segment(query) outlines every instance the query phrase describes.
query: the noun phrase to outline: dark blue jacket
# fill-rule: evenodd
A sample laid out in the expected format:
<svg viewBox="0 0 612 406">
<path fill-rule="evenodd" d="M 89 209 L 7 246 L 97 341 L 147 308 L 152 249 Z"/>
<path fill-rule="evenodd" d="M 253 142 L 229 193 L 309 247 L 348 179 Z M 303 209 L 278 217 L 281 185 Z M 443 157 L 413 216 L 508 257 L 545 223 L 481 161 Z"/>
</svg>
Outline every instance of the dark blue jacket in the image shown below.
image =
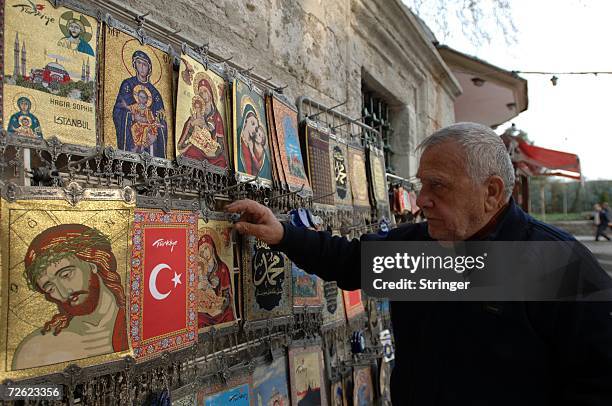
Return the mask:
<svg viewBox="0 0 612 406">
<path fill-rule="evenodd" d="M 390 306 L 396 346 L 396 360 L 391 386 L 394 406 L 466 405 L 517 406 L 612 405 L 612 303 L 561 302 L 394 302 Z M 322 232 L 316 232 L 284 224 L 285 234 L 278 248 L 285 252 L 298 266 L 327 280 L 337 280 L 341 289 L 352 290 L 360 288 L 360 239 L 351 241 Z M 486 240 L 503 241 L 574 241 L 573 237 L 563 231 L 531 218 L 512 201 Z M 430 240 L 425 223 L 396 227 L 384 238 L 369 234 L 361 237 L 361 241 L 382 239 L 400 241 Z M 589 261 L 594 260 L 589 251 L 583 246 L 580 255 Z"/>
<path fill-rule="evenodd" d="M 599 212 L 600 222 L 600 226 L 602 226 L 602 228 L 607 228 L 608 224 L 610 222 L 608 209 L 603 209 Z"/>
</svg>

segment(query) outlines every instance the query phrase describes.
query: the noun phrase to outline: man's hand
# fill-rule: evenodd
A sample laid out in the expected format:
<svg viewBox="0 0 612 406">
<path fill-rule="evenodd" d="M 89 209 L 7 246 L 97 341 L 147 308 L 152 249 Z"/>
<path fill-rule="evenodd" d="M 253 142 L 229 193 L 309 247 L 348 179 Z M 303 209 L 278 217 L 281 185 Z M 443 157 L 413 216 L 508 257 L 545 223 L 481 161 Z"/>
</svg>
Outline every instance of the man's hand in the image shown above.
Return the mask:
<svg viewBox="0 0 612 406">
<path fill-rule="evenodd" d="M 276 218 L 270 209 L 252 200 L 247 199 L 234 202 L 225 207 L 225 211 L 232 213 L 241 213 L 240 219 L 235 225 L 236 230 L 241 234 L 251 235 L 270 245 L 274 245 L 280 243 L 283 237 L 284 229 L 282 225 Z"/>
</svg>

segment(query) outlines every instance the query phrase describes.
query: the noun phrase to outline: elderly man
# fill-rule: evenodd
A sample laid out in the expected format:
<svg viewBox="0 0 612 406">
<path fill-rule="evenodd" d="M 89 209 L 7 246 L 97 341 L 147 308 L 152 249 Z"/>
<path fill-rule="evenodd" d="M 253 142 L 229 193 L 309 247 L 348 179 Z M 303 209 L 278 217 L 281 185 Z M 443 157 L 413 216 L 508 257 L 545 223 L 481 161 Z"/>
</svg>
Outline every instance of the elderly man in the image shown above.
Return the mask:
<svg viewBox="0 0 612 406">
<path fill-rule="evenodd" d="M 612 405 L 612 307 L 610 303 L 526 302 L 393 302 L 391 312 L 396 345 L 396 365 L 392 375 L 391 391 L 394 405 L 535 405 Z M 424 141 L 420 147 L 422 153 L 418 173 L 422 186 L 417 202 L 427 216 L 427 222 L 398 227 L 382 239 L 390 241 L 467 240 L 517 241 L 568 241 L 574 238 L 560 230 L 535 220 L 520 209 L 511 197 L 515 177 L 509 156 L 499 137 L 489 128 L 475 123 L 460 123 L 439 130 Z M 228 212 L 242 212 L 241 220 L 236 225 L 238 232 L 254 235 L 286 253 L 298 266 L 327 280 L 336 280 L 341 288 L 350 290 L 360 288 L 360 242 L 366 240 L 381 240 L 377 235 L 366 235 L 352 241 L 278 222 L 270 210 L 252 201 L 238 201 L 228 206 Z M 590 257 L 590 253 L 582 249 L 581 256 Z"/>
</svg>

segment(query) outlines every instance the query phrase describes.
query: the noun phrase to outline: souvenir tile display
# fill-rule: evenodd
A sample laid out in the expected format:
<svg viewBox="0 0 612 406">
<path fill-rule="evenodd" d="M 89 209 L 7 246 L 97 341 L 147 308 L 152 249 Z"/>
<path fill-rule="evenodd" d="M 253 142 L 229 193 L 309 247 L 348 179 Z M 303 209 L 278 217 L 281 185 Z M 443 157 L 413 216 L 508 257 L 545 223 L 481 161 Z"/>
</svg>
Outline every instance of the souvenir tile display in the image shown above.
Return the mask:
<svg viewBox="0 0 612 406">
<path fill-rule="evenodd" d="M 367 366 L 368 367 L 355 367 L 353 370 L 353 380 L 354 384 L 353 389 L 353 406 L 368 406 L 374 404 L 374 391 L 372 378 L 371 367 Z"/>
<path fill-rule="evenodd" d="M 357 317 L 365 312 L 365 309 L 362 300 L 361 294 L 361 290 L 347 291 L 343 291 L 344 305 L 346 312 L 346 316 L 349 321 Z"/>
<path fill-rule="evenodd" d="M 245 320 L 250 321 L 285 316 L 291 314 L 292 304 L 291 261 L 281 252 L 272 250 L 267 244 L 253 237 L 248 237 L 243 240 L 243 258 L 244 262 L 242 270 L 243 278 Z"/>
<path fill-rule="evenodd" d="M 325 132 L 319 130 L 307 124 L 305 130 L 307 157 L 307 164 L 308 174 L 315 198 L 317 203 L 325 205 L 334 205 L 334 190 L 332 180 L 333 171 L 330 164 L 329 149 L 329 135 Z"/>
<path fill-rule="evenodd" d="M 307 178 L 298 135 L 297 115 L 297 111 L 275 96 L 271 96 L 275 132 L 284 176 L 288 185 L 291 190 L 296 190 L 304 186 L 304 190 L 311 190 L 309 182 Z"/>
<path fill-rule="evenodd" d="M 205 386 L 197 395 L 197 405 L 202 406 L 218 406 L 222 405 L 243 406 L 251 406 L 252 393 L 251 392 L 251 384 L 252 380 L 251 376 L 247 376 L 232 379 L 225 384 L 221 383 Z"/>
<path fill-rule="evenodd" d="M 289 357 L 290 381 L 292 404 L 297 405 L 305 404 L 310 405 L 327 405 L 327 399 L 324 381 L 324 364 L 322 351 L 320 346 L 309 346 L 301 348 L 298 347 L 289 349 Z"/>
<path fill-rule="evenodd" d="M 242 79 L 236 79 L 232 82 L 233 100 L 233 136 L 234 168 L 236 172 L 246 179 L 251 179 L 258 175 L 261 180 L 269 184 L 272 182 L 272 169 L 267 120 L 263 94 L 254 86 L 249 87 Z"/>
<path fill-rule="evenodd" d="M 252 392 L 253 396 L 253 404 L 258 405 L 283 406 L 290 406 L 287 369 L 287 359 L 284 355 L 275 359 L 269 364 L 258 366 L 255 370 L 253 376 Z"/>
<path fill-rule="evenodd" d="M 371 146 L 368 150 L 368 172 L 370 176 L 371 193 L 373 204 L 381 210 L 386 211 L 389 207 L 389 199 L 386 180 L 385 169 L 384 156 L 382 151 Z"/>
<path fill-rule="evenodd" d="M 98 41 L 100 25 L 94 17 L 63 7 L 54 8 L 49 4 L 36 4 L 32 1 L 4 0 L 4 26 L 3 39 L 4 59 L 3 80 L 3 120 L 7 133 L 39 139 L 48 139 L 54 136 L 64 143 L 96 146 L 96 94 Z"/>
<path fill-rule="evenodd" d="M 351 180 L 351 188 L 353 196 L 353 205 L 357 207 L 370 207 L 368 191 L 368 182 L 366 172 L 366 165 L 364 152 L 362 148 L 349 145 L 348 151 L 349 173 L 349 177 Z"/>
<path fill-rule="evenodd" d="M 193 344 L 197 337 L 197 309 L 196 288 L 198 271 L 195 257 L 197 250 L 197 213 L 184 211 L 173 211 L 166 213 L 161 210 L 137 209 L 134 216 L 130 306 L 130 329 L 132 345 L 136 359 L 149 358 L 166 350 L 174 350 Z"/>
<path fill-rule="evenodd" d="M 334 137 L 330 137 L 330 158 L 334 176 L 333 180 L 333 184 L 335 192 L 334 197 L 336 205 L 343 206 L 352 206 L 352 193 L 349 175 L 348 154 L 348 148 L 346 143 L 341 140 Z"/>
<path fill-rule="evenodd" d="M 67 202 L 63 189 L 45 188 L 37 191 L 49 197 L 43 200 L 16 200 L 12 202 L 3 201 L 1 218 L 2 250 L 1 310 L 0 347 L 2 358 L 0 369 L 0 380 L 42 375 L 63 370 L 68 364 L 75 363 L 81 367 L 116 360 L 130 353 L 127 332 L 126 299 L 131 240 L 130 229 L 133 215 L 134 205 L 123 200 L 121 190 L 96 189 L 96 193 L 106 195 L 106 199 L 88 198 L 88 189 L 83 190 L 83 199 L 73 205 Z"/>
<path fill-rule="evenodd" d="M 295 264 L 291 262 L 292 276 L 293 306 L 322 306 L 323 281 L 315 275 L 307 273 Z"/>
<path fill-rule="evenodd" d="M 199 62 L 188 54 L 182 53 L 178 81 L 176 116 L 176 155 L 199 161 L 205 161 L 217 167 L 224 169 L 228 168 L 228 130 L 226 110 L 226 100 L 227 88 L 226 81 L 212 65 L 206 68 Z"/>
<path fill-rule="evenodd" d="M 211 220 L 205 221 L 200 218 L 198 228 L 197 267 L 198 265 L 197 300 L 198 327 L 201 332 L 207 331 L 211 327 L 222 328 L 237 323 L 235 304 L 235 298 L 237 282 L 237 275 L 234 275 L 234 266 L 233 245 L 231 235 L 232 228 L 230 223 L 226 221 Z"/>
<path fill-rule="evenodd" d="M 139 40 L 128 35 L 117 29 L 106 26 L 105 30 L 103 95 L 104 101 L 104 143 L 119 149 L 135 153 L 147 153 L 156 158 L 174 159 L 174 119 L 173 96 L 173 69 L 172 58 L 166 53 L 150 45 L 142 45 Z"/>
<path fill-rule="evenodd" d="M 330 395 L 330 402 L 331 406 L 348 406 L 348 402 L 346 389 L 343 380 L 339 380 L 331 384 Z"/>
<path fill-rule="evenodd" d="M 346 317 L 344 307 L 344 303 L 342 290 L 337 287 L 337 283 L 334 281 L 325 281 L 323 284 L 323 295 L 324 299 L 323 304 L 323 325 L 335 324 L 337 323 L 344 324 Z"/>
</svg>

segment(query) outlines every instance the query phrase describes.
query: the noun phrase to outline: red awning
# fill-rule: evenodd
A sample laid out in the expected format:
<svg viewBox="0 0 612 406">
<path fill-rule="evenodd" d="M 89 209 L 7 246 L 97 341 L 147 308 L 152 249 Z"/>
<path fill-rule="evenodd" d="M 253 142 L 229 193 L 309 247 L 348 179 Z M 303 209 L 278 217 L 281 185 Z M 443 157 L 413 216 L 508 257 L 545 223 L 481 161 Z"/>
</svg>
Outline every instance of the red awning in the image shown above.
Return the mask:
<svg viewBox="0 0 612 406">
<path fill-rule="evenodd" d="M 530 175 L 543 176 L 561 176 L 581 180 L 581 171 L 579 157 L 575 154 L 534 146 L 529 144 L 521 138 L 512 136 L 510 150 L 512 160 L 518 168 Z M 504 137 L 509 137 L 505 134 Z"/>
</svg>

